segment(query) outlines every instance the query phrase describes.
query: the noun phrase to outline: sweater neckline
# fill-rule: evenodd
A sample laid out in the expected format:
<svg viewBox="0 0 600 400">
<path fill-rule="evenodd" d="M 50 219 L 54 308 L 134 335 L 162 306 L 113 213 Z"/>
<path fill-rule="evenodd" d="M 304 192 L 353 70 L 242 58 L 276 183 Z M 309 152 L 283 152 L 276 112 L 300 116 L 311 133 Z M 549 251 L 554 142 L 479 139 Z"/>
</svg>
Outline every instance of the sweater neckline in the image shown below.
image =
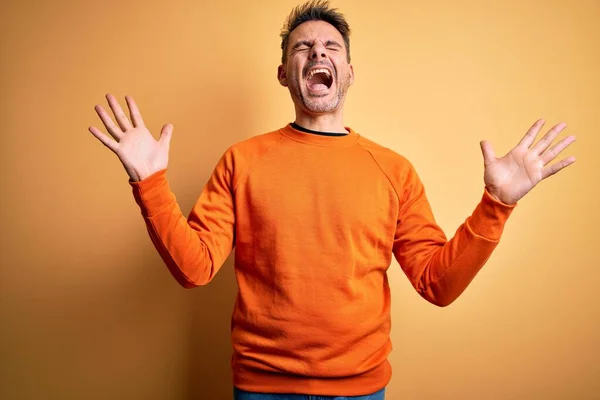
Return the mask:
<svg viewBox="0 0 600 400">
<path fill-rule="evenodd" d="M 329 147 L 345 147 L 350 146 L 356 143 L 359 137 L 359 136 L 351 127 L 344 127 L 348 132 L 348 134 L 341 136 L 318 135 L 301 131 L 294 128 L 291 123 L 280 129 L 281 134 L 286 137 L 295 141 L 307 144 Z"/>
<path fill-rule="evenodd" d="M 348 134 L 347 130 L 344 131 L 344 133 L 334 132 L 329 132 L 317 131 L 305 128 L 301 126 L 294 122 L 292 122 L 291 125 L 294 129 L 304 132 L 309 133 L 318 134 L 316 135 L 333 136 L 344 136 Z"/>
</svg>

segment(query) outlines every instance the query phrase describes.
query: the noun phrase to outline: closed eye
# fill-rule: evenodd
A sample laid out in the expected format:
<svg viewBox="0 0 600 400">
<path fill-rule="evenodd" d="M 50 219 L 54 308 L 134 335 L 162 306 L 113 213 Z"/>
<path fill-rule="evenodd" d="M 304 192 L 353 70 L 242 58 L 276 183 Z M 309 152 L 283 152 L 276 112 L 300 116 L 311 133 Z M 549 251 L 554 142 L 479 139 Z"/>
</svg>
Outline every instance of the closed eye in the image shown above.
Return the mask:
<svg viewBox="0 0 600 400">
<path fill-rule="evenodd" d="M 305 51 L 309 49 L 310 49 L 311 43 L 306 41 L 299 41 L 301 42 L 297 42 L 292 48 L 292 51 Z"/>
<path fill-rule="evenodd" d="M 325 45 L 327 49 L 337 51 L 341 49 L 343 47 L 339 43 L 335 41 L 330 40 L 326 42 Z"/>
</svg>

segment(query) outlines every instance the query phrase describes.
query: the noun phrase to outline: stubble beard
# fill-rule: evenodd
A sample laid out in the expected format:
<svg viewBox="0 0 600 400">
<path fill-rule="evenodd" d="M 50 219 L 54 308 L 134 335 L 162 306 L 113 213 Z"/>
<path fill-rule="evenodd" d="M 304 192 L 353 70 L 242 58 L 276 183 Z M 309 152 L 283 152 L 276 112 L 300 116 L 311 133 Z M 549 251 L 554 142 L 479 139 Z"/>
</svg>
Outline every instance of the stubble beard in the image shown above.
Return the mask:
<svg viewBox="0 0 600 400">
<path fill-rule="evenodd" d="M 295 79 L 290 87 L 291 95 L 298 100 L 299 100 L 302 105 L 311 112 L 318 113 L 329 113 L 336 110 L 346 95 L 349 87 L 349 77 L 344 77 L 336 85 L 337 90 L 334 96 L 329 101 L 318 101 L 322 97 L 328 96 L 330 95 L 316 96 L 310 96 L 304 93 L 300 85 L 300 79 Z"/>
</svg>

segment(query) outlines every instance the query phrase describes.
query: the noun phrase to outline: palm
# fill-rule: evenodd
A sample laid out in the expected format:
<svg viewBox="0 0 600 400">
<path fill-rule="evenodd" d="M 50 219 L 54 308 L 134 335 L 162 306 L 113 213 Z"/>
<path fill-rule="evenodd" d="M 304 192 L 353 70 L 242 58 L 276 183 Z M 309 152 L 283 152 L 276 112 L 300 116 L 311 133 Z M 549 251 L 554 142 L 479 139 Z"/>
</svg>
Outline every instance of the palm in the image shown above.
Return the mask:
<svg viewBox="0 0 600 400">
<path fill-rule="evenodd" d="M 165 147 L 160 145 L 145 127 L 139 127 L 131 130 L 119 141 L 119 146 L 116 153 L 126 169 L 128 165 L 134 166 L 139 166 L 139 169 L 146 169 L 149 171 L 157 171 L 167 167 L 168 161 L 168 154 L 165 150 Z"/>
<path fill-rule="evenodd" d="M 107 95 L 107 99 L 118 124 L 118 127 L 105 110 L 100 106 L 96 106 L 96 110 L 105 127 L 114 140 L 108 137 L 95 127 L 90 127 L 90 132 L 117 155 L 132 180 L 137 181 L 144 179 L 156 172 L 167 167 L 169 146 L 172 129 L 172 125 L 164 125 L 160 139 L 156 140 L 145 126 L 137 106 L 132 98 L 126 96 L 131 118 L 131 123 L 113 95 Z"/>
<path fill-rule="evenodd" d="M 488 142 L 484 141 L 481 145 L 484 156 L 484 182 L 489 192 L 499 200 L 507 204 L 514 204 L 544 179 L 558 172 L 575 161 L 573 157 L 565 159 L 554 164 L 549 165 L 564 149 L 574 141 L 574 136 L 566 137 L 552 147 L 550 145 L 558 135 L 567 125 L 559 124 L 554 127 L 537 143 L 533 145 L 536 136 L 543 125 L 543 120 L 538 120 L 530 129 L 518 145 L 502 158 L 495 157 L 492 147 Z"/>
</svg>

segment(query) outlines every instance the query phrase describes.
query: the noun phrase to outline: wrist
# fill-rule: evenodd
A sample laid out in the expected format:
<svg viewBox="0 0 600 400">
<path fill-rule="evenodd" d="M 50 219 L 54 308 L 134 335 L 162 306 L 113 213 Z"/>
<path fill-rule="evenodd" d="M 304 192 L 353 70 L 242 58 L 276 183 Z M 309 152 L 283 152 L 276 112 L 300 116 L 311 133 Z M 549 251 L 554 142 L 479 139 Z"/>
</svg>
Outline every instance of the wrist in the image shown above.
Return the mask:
<svg viewBox="0 0 600 400">
<path fill-rule="evenodd" d="M 485 190 L 487 191 L 491 198 L 500 203 L 510 206 L 514 206 L 517 202 L 512 199 L 508 199 L 500 195 L 492 188 L 486 185 Z"/>
<path fill-rule="evenodd" d="M 141 181 L 146 179 L 151 176 L 156 172 L 159 170 L 153 171 L 152 171 L 146 168 L 137 168 L 133 170 L 133 174 L 129 176 L 135 181 Z"/>
</svg>

